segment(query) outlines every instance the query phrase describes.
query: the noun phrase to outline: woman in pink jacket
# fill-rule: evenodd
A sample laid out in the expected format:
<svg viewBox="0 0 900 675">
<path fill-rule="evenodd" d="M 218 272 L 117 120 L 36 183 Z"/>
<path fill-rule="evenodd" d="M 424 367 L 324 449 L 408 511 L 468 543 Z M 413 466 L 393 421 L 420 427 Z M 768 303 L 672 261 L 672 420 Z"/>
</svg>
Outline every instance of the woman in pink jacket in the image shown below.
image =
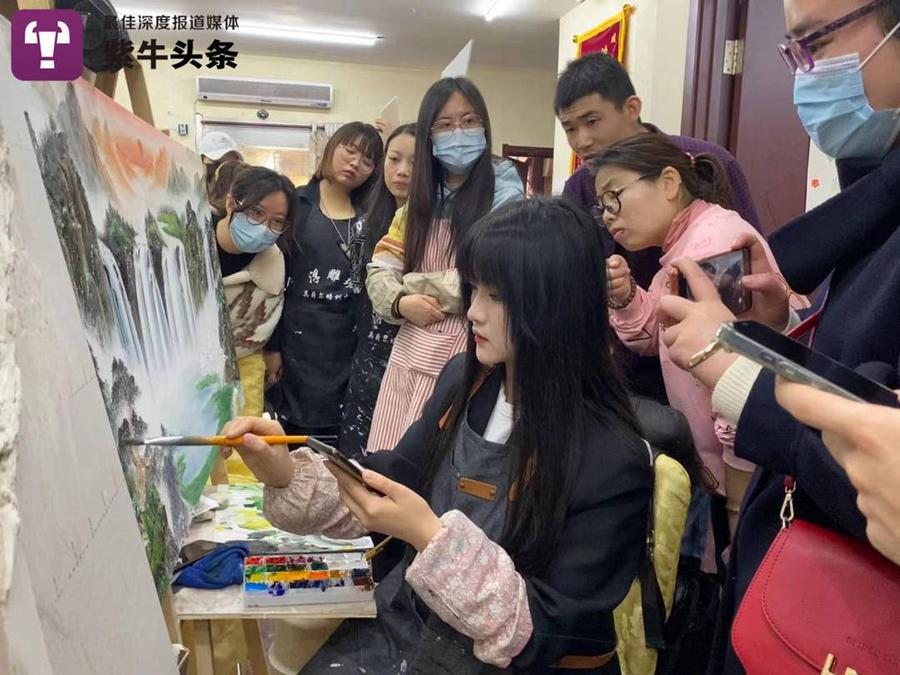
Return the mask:
<svg viewBox="0 0 900 675">
<path fill-rule="evenodd" d="M 610 322 L 622 343 L 641 355 L 659 355 L 670 404 L 686 416 L 711 486 L 717 494 L 725 497 L 731 531 L 736 524 L 739 506 L 755 465 L 735 456 L 733 448 L 734 425 L 713 410 L 710 391 L 672 362 L 660 338 L 663 330 L 656 312 L 660 297 L 677 291 L 669 286 L 674 262 L 684 257 L 700 260 L 730 251 L 737 241 L 746 242 L 747 235 L 758 238 L 773 269 L 777 266 L 765 241 L 752 226 L 730 207 L 730 191 L 727 177 L 718 159 L 711 155 L 690 156 L 661 134 L 644 134 L 615 143 L 594 161 L 599 211 L 614 240 L 629 251 L 662 247 L 661 269 L 646 290 L 637 286 L 623 257 L 613 255 L 608 261 Z"/>
</svg>

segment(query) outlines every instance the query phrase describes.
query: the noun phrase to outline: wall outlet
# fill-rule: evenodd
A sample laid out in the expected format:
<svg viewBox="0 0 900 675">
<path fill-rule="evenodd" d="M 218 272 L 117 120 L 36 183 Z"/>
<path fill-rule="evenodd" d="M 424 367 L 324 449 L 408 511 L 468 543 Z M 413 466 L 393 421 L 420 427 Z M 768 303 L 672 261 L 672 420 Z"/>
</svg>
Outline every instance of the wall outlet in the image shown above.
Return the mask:
<svg viewBox="0 0 900 675">
<path fill-rule="evenodd" d="M 180 136 L 188 136 L 189 132 L 189 128 L 188 124 L 177 124 L 177 131 Z"/>
</svg>

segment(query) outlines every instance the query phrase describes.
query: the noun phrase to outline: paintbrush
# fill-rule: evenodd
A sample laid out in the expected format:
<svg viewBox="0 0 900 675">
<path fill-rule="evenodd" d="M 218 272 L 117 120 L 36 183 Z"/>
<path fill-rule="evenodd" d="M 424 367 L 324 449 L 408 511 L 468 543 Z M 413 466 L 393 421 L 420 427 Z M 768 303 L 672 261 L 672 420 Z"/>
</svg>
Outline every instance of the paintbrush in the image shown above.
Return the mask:
<svg viewBox="0 0 900 675">
<path fill-rule="evenodd" d="M 213 446 L 234 447 L 242 444 L 242 437 L 230 438 L 221 435 L 217 436 L 168 436 L 152 438 L 129 438 L 124 441 L 125 445 L 140 446 Z M 303 445 L 308 442 L 309 436 L 305 435 L 283 435 L 281 436 L 260 436 L 259 438 L 270 445 L 281 444 Z M 315 436 L 324 442 L 337 442 L 337 436 Z"/>
<path fill-rule="evenodd" d="M 377 545 L 365 553 L 364 558 L 366 561 L 370 561 L 376 556 L 394 539 L 392 536 L 388 536 Z"/>
</svg>

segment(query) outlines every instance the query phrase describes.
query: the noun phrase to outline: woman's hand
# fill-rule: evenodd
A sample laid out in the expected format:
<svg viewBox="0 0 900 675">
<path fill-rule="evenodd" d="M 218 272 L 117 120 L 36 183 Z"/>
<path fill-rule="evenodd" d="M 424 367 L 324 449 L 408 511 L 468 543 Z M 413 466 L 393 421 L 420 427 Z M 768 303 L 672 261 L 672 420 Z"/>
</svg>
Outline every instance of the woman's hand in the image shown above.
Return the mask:
<svg viewBox="0 0 900 675">
<path fill-rule="evenodd" d="M 282 377 L 283 363 L 282 354 L 279 352 L 267 352 L 263 351 L 263 356 L 265 364 L 265 386 L 267 388 L 275 384 Z"/>
<path fill-rule="evenodd" d="M 759 237 L 749 233 L 743 233 L 733 243 L 731 249 L 735 251 L 746 248 L 750 250 L 750 269 L 752 274 L 744 276 L 742 282 L 745 289 L 752 291 L 753 300 L 751 310 L 741 315 L 741 320 L 753 320 L 764 324 L 781 333 L 788 324 L 790 313 L 789 301 L 791 294 L 788 284 L 781 275 L 774 270 Z"/>
<path fill-rule="evenodd" d="M 441 528 L 440 520 L 424 499 L 412 490 L 373 471 L 363 470 L 363 477 L 368 486 L 384 495 L 379 495 L 367 489 L 341 469 L 326 461 L 326 466 L 337 480 L 342 501 L 365 529 L 394 537 L 410 544 L 418 551 L 422 551 Z"/>
<path fill-rule="evenodd" d="M 675 265 L 686 280 L 694 297 L 694 301 L 674 295 L 666 295 L 660 299 L 659 308 L 662 315 L 668 319 L 668 327 L 663 331 L 662 339 L 673 362 L 684 370 L 688 370 L 708 388 L 713 389 L 720 378 L 737 357 L 720 351 L 693 369 L 688 368 L 692 357 L 709 345 L 715 339 L 715 335 L 721 324 L 736 320 L 734 316 L 721 301 L 715 286 L 695 261 L 686 258 L 676 261 Z"/>
<path fill-rule="evenodd" d="M 259 481 L 270 487 L 281 488 L 285 487 L 291 482 L 294 472 L 294 463 L 290 456 L 286 445 L 269 445 L 260 439 L 259 436 L 276 435 L 284 435 L 284 430 L 278 422 L 256 417 L 240 417 L 228 422 L 221 433 L 230 439 L 242 438 L 242 444 L 235 447 L 247 466 Z"/>
<path fill-rule="evenodd" d="M 625 303 L 631 293 L 631 272 L 627 262 L 621 255 L 614 255 L 608 258 L 606 265 L 607 275 L 607 291 L 609 298 L 619 304 Z"/>
<path fill-rule="evenodd" d="M 421 328 L 444 320 L 446 316 L 441 310 L 439 301 L 431 296 L 420 294 L 413 294 L 402 297 L 399 302 L 397 308 L 402 317 Z"/>
<path fill-rule="evenodd" d="M 896 488 L 900 480 L 900 410 L 877 405 L 854 402 L 838 396 L 778 378 L 776 386 L 776 396 L 779 403 L 800 421 L 822 431 L 823 442 L 837 462 L 842 466 L 859 494 L 857 501 L 859 509 L 867 518 L 867 535 L 873 546 L 900 566 L 900 491 Z"/>
</svg>

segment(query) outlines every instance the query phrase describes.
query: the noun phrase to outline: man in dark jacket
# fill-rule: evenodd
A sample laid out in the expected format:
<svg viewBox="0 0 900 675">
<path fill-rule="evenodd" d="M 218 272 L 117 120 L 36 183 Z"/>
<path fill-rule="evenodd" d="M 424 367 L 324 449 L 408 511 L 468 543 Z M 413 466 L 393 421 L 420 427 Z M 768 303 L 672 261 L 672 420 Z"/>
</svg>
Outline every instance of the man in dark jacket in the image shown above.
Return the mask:
<svg viewBox="0 0 900 675">
<path fill-rule="evenodd" d="M 769 243 L 787 281 L 796 292 L 809 293 L 832 276 L 814 340 L 815 349 L 871 376 L 887 375 L 900 356 L 900 170 L 900 0 L 784 0 L 790 41 L 787 47 L 796 65 L 795 100 L 801 120 L 817 145 L 837 159 L 842 193 L 774 233 Z M 735 453 L 760 465 L 746 495 L 732 553 L 717 644 L 710 673 L 733 675 L 744 673 L 730 641 L 731 622 L 749 584 L 781 526 L 779 514 L 785 494 L 784 476 L 793 476 L 798 484 L 794 499 L 796 517 L 863 540 L 866 535 L 866 520 L 857 507 L 857 492 L 816 433 L 793 419 L 775 400 L 773 376 L 742 359 L 719 353 L 693 369 L 693 375 L 714 390 L 714 405 L 722 415 L 738 421 Z M 733 319 L 717 299 L 715 292 L 695 264 L 685 260 L 677 264 L 690 279 L 697 302 L 666 297 L 662 311 L 678 323 L 666 330 L 665 340 L 674 361 L 684 368 L 691 357 L 710 342 L 719 323 Z M 787 314 L 785 289 L 771 274 L 754 275 L 754 310 L 759 318 L 781 316 L 779 330 Z M 852 668 L 853 654 L 846 645 L 835 645 L 845 651 L 840 662 Z M 811 44 L 803 39 L 828 26 L 829 30 Z M 831 59 L 829 67 L 815 71 L 823 59 Z M 884 383 L 895 388 L 899 383 L 886 376 Z"/>
<path fill-rule="evenodd" d="M 663 133 L 655 126 L 641 120 L 642 103 L 627 72 L 617 60 L 605 54 L 596 53 L 585 56 L 570 63 L 560 77 L 555 95 L 555 110 L 572 149 L 584 164 L 566 182 L 563 195 L 589 212 L 597 203 L 594 178 L 588 163 L 612 143 L 643 133 Z M 759 230 L 759 221 L 745 176 L 735 158 L 726 149 L 703 140 L 681 136 L 668 136 L 684 151 L 693 155 L 705 153 L 714 155 L 722 162 L 731 184 L 734 206 L 744 219 Z M 639 357 L 623 346 L 618 352 L 617 359 L 632 390 L 641 395 L 667 403 L 658 357 Z M 631 252 L 615 243 L 605 228 L 601 228 L 608 254 L 620 254 L 627 260 L 637 283 L 647 289 L 659 268 L 660 248 Z"/>
</svg>

